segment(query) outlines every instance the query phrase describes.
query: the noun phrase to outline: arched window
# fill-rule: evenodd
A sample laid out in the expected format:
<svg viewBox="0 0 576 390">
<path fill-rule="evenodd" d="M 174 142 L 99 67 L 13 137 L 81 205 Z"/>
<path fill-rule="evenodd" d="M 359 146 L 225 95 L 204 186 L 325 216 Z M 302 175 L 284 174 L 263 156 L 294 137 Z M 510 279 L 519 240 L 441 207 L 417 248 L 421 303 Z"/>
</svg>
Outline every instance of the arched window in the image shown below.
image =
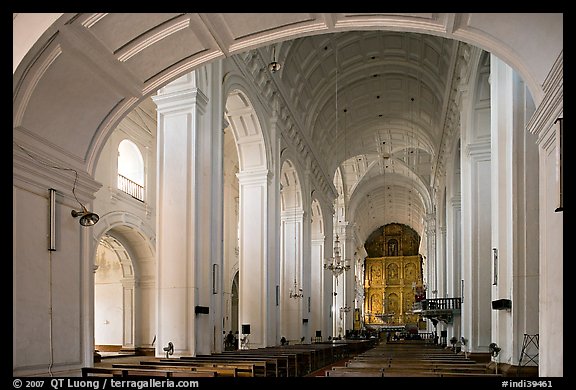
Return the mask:
<svg viewBox="0 0 576 390">
<path fill-rule="evenodd" d="M 142 156 L 137 146 L 131 140 L 124 140 L 120 142 L 118 149 L 118 188 L 138 200 L 144 201 L 144 165 Z"/>
</svg>

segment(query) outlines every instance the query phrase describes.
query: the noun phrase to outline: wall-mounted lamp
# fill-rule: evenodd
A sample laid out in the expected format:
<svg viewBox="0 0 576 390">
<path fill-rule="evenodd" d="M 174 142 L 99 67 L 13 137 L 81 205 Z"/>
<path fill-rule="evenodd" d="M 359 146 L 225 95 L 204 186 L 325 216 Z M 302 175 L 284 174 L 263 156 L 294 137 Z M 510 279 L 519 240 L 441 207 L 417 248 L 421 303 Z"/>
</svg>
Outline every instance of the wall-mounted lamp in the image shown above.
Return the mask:
<svg viewBox="0 0 576 390">
<path fill-rule="evenodd" d="M 78 175 L 77 171 L 73 171 L 75 172 L 75 179 L 73 187 L 72 192 L 76 200 L 80 205 L 82 209 L 81 211 L 73 210 L 71 211 L 71 215 L 75 218 L 80 217 L 79 223 L 83 226 L 87 227 L 95 225 L 99 220 L 99 216 L 96 214 L 87 210 L 85 206 L 79 201 L 75 193 L 76 184 L 78 179 Z"/>
<path fill-rule="evenodd" d="M 48 167 L 61 170 L 66 170 L 74 172 L 75 177 L 72 192 L 73 196 L 80 205 L 82 209 L 81 211 L 72 210 L 71 215 L 75 218 L 80 217 L 80 224 L 86 227 L 95 225 L 98 221 L 100 217 L 96 214 L 88 211 L 86 208 L 78 199 L 75 192 L 76 186 L 78 179 L 78 173 L 75 169 L 69 168 L 65 168 L 49 164 L 38 158 L 20 145 L 15 142 L 13 143 L 31 158 L 37 162 Z M 49 251 L 55 251 L 55 197 L 56 189 L 49 189 L 50 215 L 50 234 Z"/>
<path fill-rule="evenodd" d="M 87 227 L 95 225 L 99 220 L 99 216 L 96 214 L 87 210 L 86 207 L 79 202 L 82 208 L 82 210 L 81 211 L 73 210 L 71 211 L 71 215 L 75 218 L 80 217 L 79 223 L 83 226 Z"/>
</svg>

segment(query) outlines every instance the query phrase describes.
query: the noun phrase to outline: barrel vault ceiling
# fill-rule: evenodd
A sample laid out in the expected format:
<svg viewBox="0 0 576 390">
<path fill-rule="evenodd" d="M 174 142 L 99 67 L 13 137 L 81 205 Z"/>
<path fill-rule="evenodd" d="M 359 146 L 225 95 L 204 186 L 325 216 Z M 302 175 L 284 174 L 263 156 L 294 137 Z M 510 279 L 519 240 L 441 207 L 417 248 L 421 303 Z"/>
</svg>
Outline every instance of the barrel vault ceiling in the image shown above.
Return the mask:
<svg viewBox="0 0 576 390">
<path fill-rule="evenodd" d="M 271 73 L 277 93 L 281 95 L 299 124 L 324 171 L 331 175 L 342 173 L 342 183 L 337 183 L 344 191 L 347 207 L 347 221 L 355 226 L 358 238 L 363 241 L 379 226 L 395 222 L 408 225 L 423 234 L 426 214 L 430 212 L 435 169 L 442 145 L 447 113 L 459 43 L 443 37 L 413 33 L 386 31 L 351 31 L 332 34 L 322 34 L 285 41 L 257 49 L 262 58 L 281 63 L 281 70 Z M 153 104 L 142 104 L 140 109 L 153 110 Z"/>
<path fill-rule="evenodd" d="M 443 142 L 445 124 L 459 43 L 442 37 L 412 33 L 384 31 L 354 31 L 334 34 L 317 35 L 279 43 L 260 51 L 262 55 L 280 63 L 281 69 L 274 73 L 275 84 L 299 122 L 321 163 L 329 174 L 341 173 L 347 208 L 347 221 L 355 226 L 358 237 L 363 241 L 376 229 L 384 224 L 395 222 L 409 225 L 422 235 L 424 227 L 425 214 L 430 213 L 434 172 Z"/>
</svg>

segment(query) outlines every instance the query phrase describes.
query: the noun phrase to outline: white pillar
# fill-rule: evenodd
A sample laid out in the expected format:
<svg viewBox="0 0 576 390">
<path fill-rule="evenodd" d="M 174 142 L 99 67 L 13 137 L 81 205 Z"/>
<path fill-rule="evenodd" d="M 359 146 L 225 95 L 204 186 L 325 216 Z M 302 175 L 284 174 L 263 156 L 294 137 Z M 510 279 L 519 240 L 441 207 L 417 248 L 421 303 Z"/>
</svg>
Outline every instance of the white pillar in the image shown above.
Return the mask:
<svg viewBox="0 0 576 390">
<path fill-rule="evenodd" d="M 303 336 L 302 333 L 303 328 L 302 324 L 304 301 L 308 295 L 304 290 L 302 276 L 302 230 L 303 214 L 302 210 L 287 209 L 282 216 L 282 224 L 283 228 L 282 233 L 283 243 L 280 291 L 280 311 L 281 324 L 280 333 L 288 340 L 298 340 Z M 290 293 L 297 294 L 304 294 L 304 297 L 291 297 Z M 295 281 L 297 285 L 295 288 Z"/>
<path fill-rule="evenodd" d="M 535 137 L 525 130 L 525 106 L 526 102 L 524 85 L 512 69 L 493 55 L 491 61 L 492 133 L 493 211 L 492 220 L 492 245 L 493 249 L 492 300 L 507 299 L 512 300 L 512 310 L 494 310 L 492 322 L 492 338 L 501 348 L 499 361 L 513 365 L 518 365 L 523 343 L 524 334 L 534 335 L 538 333 L 538 308 L 535 302 L 538 296 L 538 207 L 536 194 L 538 190 L 538 178 L 533 173 L 537 168 Z M 525 351 L 531 354 L 537 352 L 532 349 Z"/>
<path fill-rule="evenodd" d="M 123 335 L 122 350 L 135 350 L 135 324 L 134 320 L 135 304 L 135 282 L 133 276 L 132 278 L 121 279 L 122 291 L 123 295 L 122 300 L 123 326 Z"/>
<path fill-rule="evenodd" d="M 212 106 L 207 95 L 215 95 L 215 90 L 202 91 L 198 88 L 197 75 L 193 72 L 182 77 L 162 88 L 154 99 L 158 107 L 158 163 L 157 230 L 158 304 L 156 355 L 162 355 L 164 346 L 171 341 L 174 345 L 175 355 L 211 353 L 216 337 L 212 324 L 215 315 L 220 319 L 221 315 L 213 312 L 221 306 L 214 306 L 212 295 L 212 263 L 222 261 L 214 254 L 213 239 L 221 236 L 219 230 L 221 215 L 217 210 L 222 205 L 213 203 L 222 199 L 221 156 L 218 152 L 221 148 L 221 134 L 214 135 L 212 125 L 221 133 L 221 110 L 219 115 L 206 114 L 207 109 L 219 111 L 220 96 L 214 96 Z M 209 313 L 195 313 L 195 306 L 208 307 Z M 207 72 L 212 75 L 212 68 Z"/>
<path fill-rule="evenodd" d="M 268 336 L 276 318 L 271 308 L 275 306 L 276 286 L 274 278 L 268 276 L 275 274 L 274 257 L 269 255 L 268 240 L 268 190 L 270 183 L 270 174 L 268 170 L 263 169 L 257 171 L 241 172 L 237 175 L 239 180 L 239 200 L 240 204 L 239 229 L 240 234 L 239 242 L 239 329 L 242 334 L 242 324 L 250 325 L 250 331 L 248 348 L 256 348 L 268 346 L 274 340 L 269 340 Z"/>
<path fill-rule="evenodd" d="M 311 337 L 315 337 L 316 331 L 320 331 L 323 337 L 327 337 L 324 332 L 323 320 L 324 308 L 324 288 L 323 290 L 325 274 L 323 266 L 325 262 L 324 259 L 324 234 L 316 234 L 312 236 L 311 245 L 311 274 L 310 283 L 312 288 L 310 294 L 309 328 L 311 333 Z"/>
<path fill-rule="evenodd" d="M 558 207 L 558 193 L 559 189 L 558 174 L 559 162 L 558 158 L 559 140 L 556 125 L 540 124 L 541 128 L 539 134 L 539 175 L 541 179 L 539 185 L 540 202 L 539 219 L 540 224 L 539 235 L 541 239 L 539 251 L 540 260 L 539 265 L 539 344 L 539 376 L 563 377 L 563 315 L 564 311 L 563 290 L 564 263 L 563 258 L 563 211 L 555 211 Z"/>
<path fill-rule="evenodd" d="M 462 213 L 462 278 L 464 286 L 462 308 L 462 334 L 468 341 L 467 349 L 472 352 L 488 352 L 491 341 L 491 278 L 492 274 L 491 225 L 491 198 L 490 111 L 490 94 L 489 81 L 490 73 L 489 62 L 482 56 L 477 74 L 471 78 L 474 88 L 470 91 L 463 104 L 461 143 Z"/>
<path fill-rule="evenodd" d="M 354 251 L 354 241 L 353 226 L 346 223 L 343 230 L 344 237 L 340 238 L 343 244 L 342 253 L 342 260 L 345 261 L 345 264 L 350 265 L 350 269 L 342 274 L 345 276 L 342 278 L 344 282 L 344 307 L 350 311 L 344 312 L 344 326 L 343 335 L 345 335 L 346 330 L 353 330 L 353 324 L 355 293 L 355 282 Z"/>
<path fill-rule="evenodd" d="M 500 299 L 511 299 L 513 283 L 512 278 L 512 269 L 513 260 L 516 256 L 514 244 L 514 234 L 513 229 L 523 229 L 513 223 L 516 204 L 516 194 L 513 181 L 515 180 L 513 125 L 514 113 L 512 75 L 512 69 L 492 54 L 490 60 L 491 70 L 490 82 L 491 92 L 491 163 L 492 173 L 491 178 L 492 218 L 492 255 L 489 262 L 492 266 L 491 275 L 491 297 L 492 301 Z M 499 362 L 511 364 L 514 338 L 512 332 L 512 310 L 492 310 L 492 330 L 491 341 L 496 342 L 501 349 L 499 358 Z M 519 302 L 514 302 L 514 312 L 524 311 Z"/>
<path fill-rule="evenodd" d="M 438 289 L 437 276 L 436 245 L 436 233 L 435 214 L 430 213 L 426 215 L 425 222 L 426 239 L 428 256 L 427 261 L 427 299 L 437 298 Z"/>
<path fill-rule="evenodd" d="M 335 298 L 334 294 L 335 290 L 335 280 L 332 272 L 328 269 L 323 269 L 323 283 L 322 287 L 323 295 L 323 312 L 322 317 L 323 321 L 322 334 L 323 340 L 327 340 L 328 337 L 335 337 L 334 319 L 335 315 L 334 309 L 335 307 Z M 323 219 L 325 236 L 323 244 L 324 248 L 324 254 L 323 259 L 325 263 L 330 261 L 330 259 L 333 255 L 333 231 L 334 227 L 333 222 L 333 215 L 327 213 L 327 216 Z M 329 206 L 322 209 L 333 209 L 332 202 Z"/>
<path fill-rule="evenodd" d="M 447 245 L 446 249 L 447 263 L 447 291 L 448 297 L 456 298 L 460 297 L 461 291 L 460 289 L 462 276 L 461 271 L 461 209 L 459 196 L 454 196 L 448 201 L 447 208 L 447 229 L 446 233 Z M 452 332 L 452 336 L 457 337 L 460 341 L 461 333 L 461 316 L 459 315 L 454 317 Z"/>
<path fill-rule="evenodd" d="M 441 225 L 439 221 L 437 237 L 437 260 L 436 262 L 438 267 L 437 271 L 438 293 L 438 298 L 444 298 L 448 297 L 446 285 L 447 285 L 447 272 L 446 249 L 446 226 Z"/>
</svg>

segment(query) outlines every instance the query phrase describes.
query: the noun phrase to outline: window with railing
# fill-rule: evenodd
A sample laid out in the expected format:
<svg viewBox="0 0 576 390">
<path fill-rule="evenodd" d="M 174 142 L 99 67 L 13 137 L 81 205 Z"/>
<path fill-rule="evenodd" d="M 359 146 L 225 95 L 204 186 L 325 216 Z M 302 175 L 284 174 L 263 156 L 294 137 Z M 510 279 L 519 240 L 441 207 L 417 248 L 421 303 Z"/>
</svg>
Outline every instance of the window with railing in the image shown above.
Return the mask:
<svg viewBox="0 0 576 390">
<path fill-rule="evenodd" d="M 144 164 L 142 156 L 139 149 L 136 144 L 129 140 L 124 140 L 120 142 L 118 149 L 118 179 L 117 188 L 136 199 L 143 202 L 144 200 Z"/>
<path fill-rule="evenodd" d="M 118 173 L 118 189 L 126 193 L 136 199 L 142 201 L 144 200 L 144 187 L 141 185 Z"/>
</svg>

